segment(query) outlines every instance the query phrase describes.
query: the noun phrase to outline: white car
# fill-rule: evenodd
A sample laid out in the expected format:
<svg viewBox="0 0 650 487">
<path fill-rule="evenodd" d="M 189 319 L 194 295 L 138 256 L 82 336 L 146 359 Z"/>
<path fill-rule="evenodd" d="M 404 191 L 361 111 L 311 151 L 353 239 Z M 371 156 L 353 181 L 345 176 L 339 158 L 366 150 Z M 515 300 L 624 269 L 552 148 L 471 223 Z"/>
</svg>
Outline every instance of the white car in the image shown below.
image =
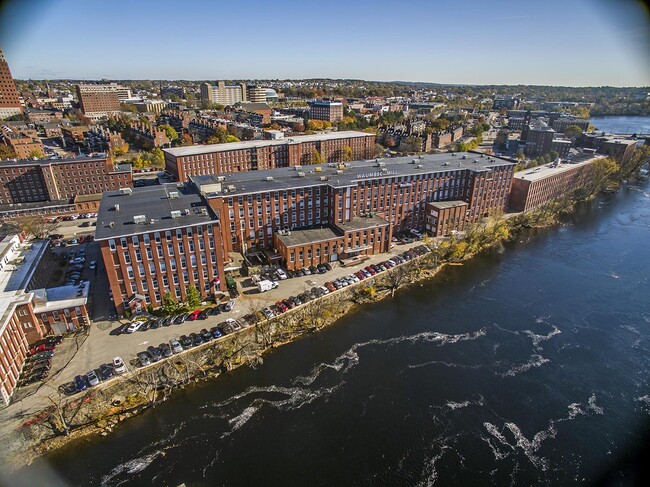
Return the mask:
<svg viewBox="0 0 650 487">
<path fill-rule="evenodd" d="M 277 276 L 280 280 L 284 280 L 287 279 L 287 275 L 284 270 L 280 269 L 279 269 L 275 271 Z"/>
<path fill-rule="evenodd" d="M 130 324 L 128 328 L 126 329 L 126 333 L 133 333 L 139 330 L 144 322 L 140 321 L 138 321 Z"/>
<path fill-rule="evenodd" d="M 126 372 L 126 367 L 123 361 L 120 357 L 115 357 L 113 360 L 113 368 L 116 374 L 121 374 Z"/>
</svg>

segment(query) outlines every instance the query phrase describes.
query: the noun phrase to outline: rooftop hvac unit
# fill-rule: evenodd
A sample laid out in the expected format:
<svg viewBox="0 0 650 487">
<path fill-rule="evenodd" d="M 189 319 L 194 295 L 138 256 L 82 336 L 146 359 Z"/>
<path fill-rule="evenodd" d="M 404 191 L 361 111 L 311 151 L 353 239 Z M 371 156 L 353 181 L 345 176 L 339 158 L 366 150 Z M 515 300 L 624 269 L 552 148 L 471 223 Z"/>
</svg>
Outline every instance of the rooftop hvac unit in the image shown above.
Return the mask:
<svg viewBox="0 0 650 487">
<path fill-rule="evenodd" d="M 120 194 L 124 195 L 128 195 L 132 194 L 132 189 L 130 188 L 120 188 L 119 190 Z"/>
<path fill-rule="evenodd" d="M 177 219 L 181 217 L 181 212 L 178 210 L 173 210 L 175 211 L 171 211 L 171 218 L 173 219 Z"/>
<path fill-rule="evenodd" d="M 412 164 L 416 164 L 417 162 L 417 160 L 415 159 L 413 159 L 409 162 Z"/>
<path fill-rule="evenodd" d="M 300 171 L 302 170 L 302 166 L 300 165 L 296 165 L 295 167 L 294 165 L 294 170 L 296 171 Z"/>
<path fill-rule="evenodd" d="M 173 191 L 169 193 L 169 199 L 175 199 L 179 198 L 179 193 L 175 191 Z"/>
<path fill-rule="evenodd" d="M 421 169 L 425 167 L 421 164 L 417 164 L 416 167 L 416 168 Z"/>
<path fill-rule="evenodd" d="M 225 181 L 226 177 L 224 176 L 217 176 L 217 181 L 221 181 L 219 182 Z"/>
<path fill-rule="evenodd" d="M 326 176 L 321 176 L 320 179 L 320 181 L 327 181 L 328 179 L 328 177 Z"/>
<path fill-rule="evenodd" d="M 305 177 L 305 173 L 303 172 L 298 172 L 298 177 Z"/>
<path fill-rule="evenodd" d="M 152 218 L 149 220 L 149 224 L 154 224 L 156 220 Z"/>
<path fill-rule="evenodd" d="M 341 170 L 336 170 L 336 174 L 343 174 L 343 171 Z"/>
<path fill-rule="evenodd" d="M 314 169 L 315 172 L 321 172 L 322 170 L 320 166 L 316 166 Z"/>
<path fill-rule="evenodd" d="M 145 215 L 135 215 L 133 218 L 133 222 L 136 224 L 141 224 L 146 223 L 147 220 Z"/>
<path fill-rule="evenodd" d="M 189 209 L 185 209 L 182 211 L 183 215 L 187 215 L 186 216 L 190 214 L 190 210 Z"/>
<path fill-rule="evenodd" d="M 385 166 L 385 162 L 381 161 L 377 161 L 376 163 L 376 167 L 381 167 Z"/>
<path fill-rule="evenodd" d="M 264 179 L 267 181 L 272 181 L 275 179 L 271 176 L 268 176 Z"/>
<path fill-rule="evenodd" d="M 119 204 L 115 204 L 114 206 L 114 210 L 117 211 L 121 210 L 120 209 L 120 205 Z"/>
<path fill-rule="evenodd" d="M 207 208 L 201 208 L 200 210 L 200 214 L 205 216 L 205 215 L 209 214 L 207 212 Z"/>
<path fill-rule="evenodd" d="M 236 191 L 236 187 L 233 185 L 228 185 L 227 190 L 228 188 L 228 191 L 232 192 Z"/>
</svg>

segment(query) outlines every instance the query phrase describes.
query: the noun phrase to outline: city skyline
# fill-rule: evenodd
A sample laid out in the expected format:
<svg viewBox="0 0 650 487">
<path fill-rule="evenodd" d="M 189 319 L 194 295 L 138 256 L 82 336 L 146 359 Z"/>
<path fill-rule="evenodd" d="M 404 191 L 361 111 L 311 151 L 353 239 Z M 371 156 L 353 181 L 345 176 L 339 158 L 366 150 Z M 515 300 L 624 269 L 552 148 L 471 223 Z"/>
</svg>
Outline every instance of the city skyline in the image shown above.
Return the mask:
<svg viewBox="0 0 650 487">
<path fill-rule="evenodd" d="M 247 79 L 308 79 L 319 78 L 479 85 L 650 86 L 650 63 L 644 53 L 650 51 L 648 16 L 639 3 L 577 0 L 568 2 L 551 0 L 541 5 L 504 0 L 487 5 L 471 1 L 462 3 L 412 1 L 399 7 L 382 2 L 346 4 L 337 0 L 328 3 L 328 10 L 287 0 L 274 3 L 250 2 L 245 5 L 195 2 L 187 6 L 186 15 L 173 15 L 174 5 L 168 2 L 134 4 L 121 1 L 107 2 L 86 10 L 79 0 L 62 0 L 50 2 L 13 2 L 0 11 L 0 42 L 16 79 L 151 79 L 182 80 Z"/>
</svg>

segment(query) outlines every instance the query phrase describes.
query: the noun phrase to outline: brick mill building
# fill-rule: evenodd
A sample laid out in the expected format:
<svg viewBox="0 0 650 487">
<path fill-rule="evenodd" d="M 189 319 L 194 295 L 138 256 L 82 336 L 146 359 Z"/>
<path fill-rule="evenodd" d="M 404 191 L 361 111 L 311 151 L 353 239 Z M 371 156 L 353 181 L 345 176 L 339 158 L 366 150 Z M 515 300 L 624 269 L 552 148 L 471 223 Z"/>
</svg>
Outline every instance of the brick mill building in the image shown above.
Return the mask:
<svg viewBox="0 0 650 487">
<path fill-rule="evenodd" d="M 4 210 L 9 209 L 11 205 L 38 202 L 64 201 L 71 202 L 76 196 L 96 194 L 125 187 L 132 187 L 132 171 L 130 165 L 113 165 L 111 158 L 103 153 L 95 156 L 33 160 L 0 161 L 0 207 Z"/>
<path fill-rule="evenodd" d="M 589 181 L 593 162 L 604 157 L 591 154 L 574 155 L 572 161 L 556 162 L 547 165 L 521 171 L 514 174 L 509 206 L 516 211 L 529 211 L 540 207 L 564 195 L 570 194 L 574 190 L 579 188 Z"/>
<path fill-rule="evenodd" d="M 327 163 L 338 162 L 343 159 L 344 147 L 351 147 L 353 160 L 371 158 L 374 154 L 375 135 L 363 132 L 351 131 L 342 131 L 323 134 L 295 136 L 287 139 L 271 140 L 257 140 L 229 143 L 172 148 L 164 150 L 167 171 L 171 173 L 181 182 L 186 181 L 192 176 L 234 173 L 311 164 L 315 162 L 316 150 L 322 161 Z"/>
<path fill-rule="evenodd" d="M 219 220 L 198 193 L 171 184 L 106 192 L 103 196 L 98 216 L 95 238 L 99 243 L 114 301 L 118 314 L 122 314 L 125 310 L 138 311 L 150 306 L 161 307 L 164 294 L 169 290 L 176 301 L 185 301 L 189 287 L 193 284 L 204 298 L 213 296 L 224 282 L 222 241 Z"/>
<path fill-rule="evenodd" d="M 0 120 L 16 115 L 21 114 L 23 111 L 19 95 L 12 76 L 7 62 L 1 49 L 0 50 Z"/>
</svg>

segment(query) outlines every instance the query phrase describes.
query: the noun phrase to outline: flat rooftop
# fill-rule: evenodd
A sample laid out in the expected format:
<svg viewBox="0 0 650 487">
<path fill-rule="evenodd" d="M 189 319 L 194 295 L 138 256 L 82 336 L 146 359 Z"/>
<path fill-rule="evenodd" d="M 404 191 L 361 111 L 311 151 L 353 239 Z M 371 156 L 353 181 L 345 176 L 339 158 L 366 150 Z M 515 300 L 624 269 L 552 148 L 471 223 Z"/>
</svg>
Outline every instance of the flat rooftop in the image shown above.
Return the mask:
<svg viewBox="0 0 650 487">
<path fill-rule="evenodd" d="M 312 243 L 321 241 L 332 240 L 340 237 L 341 235 L 337 233 L 329 227 L 324 227 L 324 228 L 300 230 L 291 230 L 289 235 L 286 234 L 276 233 L 278 239 L 282 241 L 286 247 L 290 247 Z"/>
<path fill-rule="evenodd" d="M 37 165 L 84 162 L 104 160 L 108 157 L 106 153 L 100 153 L 93 156 L 88 156 L 84 155 L 75 157 L 64 157 L 54 156 L 35 160 L 33 159 L 22 159 L 12 160 L 14 159 L 0 161 L 0 169 L 4 166 L 14 166 Z"/>
<path fill-rule="evenodd" d="M 569 162 L 563 162 L 556 166 L 552 163 L 521 171 L 515 173 L 513 178 L 533 182 L 563 173 L 576 167 L 590 164 L 599 159 L 607 157 L 602 155 L 595 156 L 586 154 L 581 157 L 574 157 L 574 159 Z"/>
<path fill-rule="evenodd" d="M 439 201 L 427 203 L 428 204 L 432 206 L 436 207 L 440 209 L 444 209 L 453 208 L 461 206 L 467 206 L 468 204 L 469 203 L 463 201 L 457 200 L 453 200 L 451 201 Z"/>
<path fill-rule="evenodd" d="M 338 170 L 339 164 L 329 164 L 302 166 L 299 170 L 295 167 L 205 176 L 190 176 L 190 179 L 205 197 L 237 196 L 268 191 L 279 191 L 327 185 L 337 188 L 356 186 L 358 181 L 380 179 L 458 170 L 467 170 L 479 172 L 488 171 L 495 167 L 514 166 L 514 163 L 502 158 L 474 153 L 444 153 L 416 156 L 348 162 L 343 170 Z M 304 177 L 298 175 L 304 173 Z"/>
<path fill-rule="evenodd" d="M 81 285 L 61 286 L 53 288 L 45 288 L 32 291 L 34 295 L 33 301 L 34 305 L 34 313 L 39 314 L 39 313 L 85 305 L 87 301 L 90 284 L 89 281 L 83 281 Z"/>
<path fill-rule="evenodd" d="M 338 131 L 323 134 L 303 135 L 290 137 L 279 140 L 254 140 L 228 143 L 203 145 L 192 146 L 163 149 L 163 152 L 167 153 L 175 157 L 178 157 L 227 151 L 238 150 L 267 146 L 282 145 L 293 143 L 310 142 L 343 138 L 358 137 L 366 137 L 374 135 L 368 133 L 356 131 Z"/>
<path fill-rule="evenodd" d="M 374 215 L 370 216 L 359 216 L 355 217 L 350 221 L 335 225 L 340 229 L 344 231 L 354 231 L 377 227 L 382 226 L 388 226 L 389 222 L 386 220 L 377 216 Z"/>
<path fill-rule="evenodd" d="M 217 218 L 201 196 L 192 188 L 179 187 L 174 183 L 161 185 L 149 186 L 127 190 L 112 191 L 103 193 L 98 213 L 95 239 L 99 240 L 181 228 L 188 226 L 217 222 Z M 142 217 L 143 223 L 135 223 L 136 217 Z"/>
</svg>

